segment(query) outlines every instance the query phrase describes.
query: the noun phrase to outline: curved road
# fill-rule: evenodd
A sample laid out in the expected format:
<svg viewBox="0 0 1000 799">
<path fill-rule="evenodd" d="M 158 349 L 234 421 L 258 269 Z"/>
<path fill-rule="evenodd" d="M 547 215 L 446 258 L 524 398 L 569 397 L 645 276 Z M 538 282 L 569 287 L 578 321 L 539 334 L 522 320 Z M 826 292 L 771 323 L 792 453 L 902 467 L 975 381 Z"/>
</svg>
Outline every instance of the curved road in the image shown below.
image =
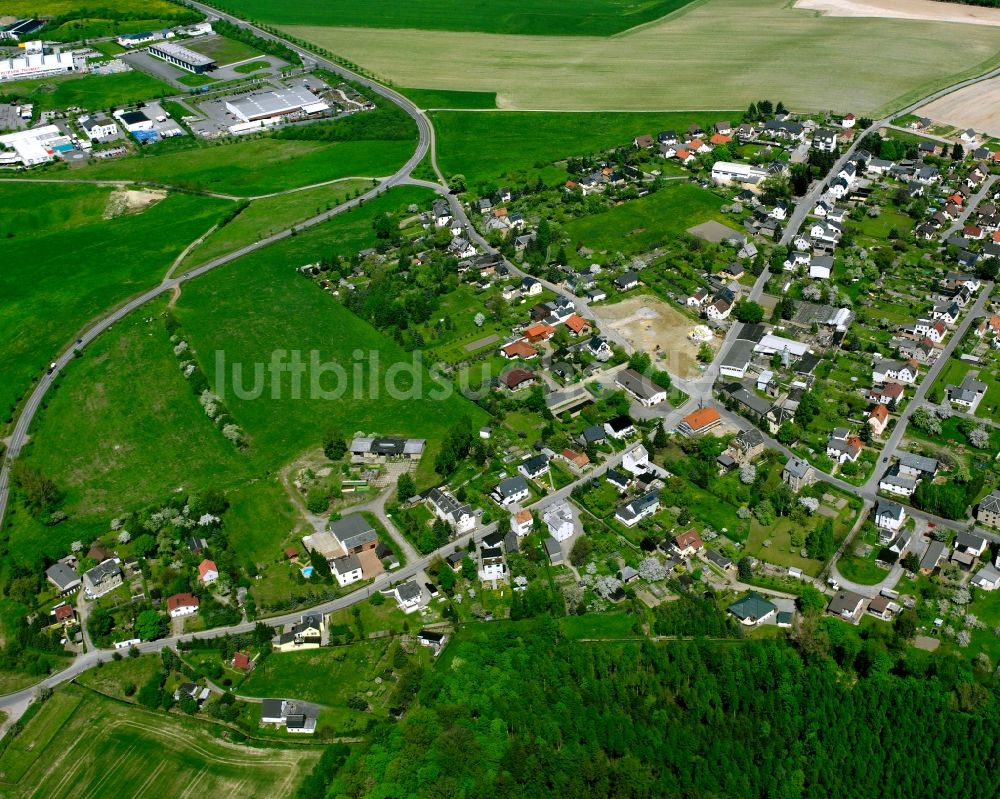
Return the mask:
<svg viewBox="0 0 1000 799">
<path fill-rule="evenodd" d="M 459 201 L 440 184 L 410 178 L 411 173 L 429 151 L 434 172 L 444 182 L 437 165 L 433 127 L 423 111 L 408 99 L 393 90 L 229 14 L 198 2 L 188 2 L 191 6 L 206 14 L 246 28 L 263 38 L 281 43 L 322 68 L 356 82 L 400 107 L 413 119 L 418 129 L 418 144 L 411 158 L 393 175 L 379 180 L 377 185 L 363 195 L 304 222 L 192 269 L 177 277 L 167 278 L 159 285 L 125 303 L 94 324 L 73 344 L 55 359 L 55 368 L 38 382 L 22 409 L 9 441 L 7 456 L 0 474 L 0 524 L 3 520 L 9 498 L 10 476 L 9 464 L 23 448 L 30 425 L 54 379 L 73 357 L 76 350 L 84 347 L 126 315 L 183 283 L 292 235 L 294 231 L 311 227 L 355 207 L 397 185 L 419 185 L 447 195 L 455 215 L 478 243 L 493 251 L 476 233 Z M 372 592 L 415 576 L 435 557 L 467 541 L 470 536 L 465 536 L 424 558 L 413 561 L 391 576 L 383 575 L 367 587 L 309 609 L 308 612 L 331 612 L 347 607 L 368 597 Z M 39 688 L 54 686 L 71 679 L 111 654 L 107 651 L 91 651 L 78 656 L 68 668 L 29 688 L 0 697 L 0 708 L 10 711 L 10 721 L 18 717 Z M 247 623 L 139 644 L 141 652 L 155 652 L 189 638 L 210 638 L 225 634 L 252 631 L 254 623 Z M 734 326 L 726 338 L 715 360 L 698 382 L 700 386 L 685 405 L 686 410 L 704 398 L 706 387 L 710 398 L 711 386 L 723 356 L 735 339 Z M 789 220 L 783 242 L 790 241 L 824 187 L 818 182 L 802 200 Z M 931 94 L 896 114 L 905 113 L 953 91 L 1000 74 L 998 69 Z M 297 620 L 304 610 L 265 620 L 268 625 L 276 626 Z M 860 134 L 837 166 L 852 153 L 864 135 L 891 121 L 885 118 Z M 750 297 L 759 296 L 769 276 L 766 269 L 754 286 Z M 542 499 L 537 505 L 548 504 L 569 493 L 572 485 Z M 595 474 L 617 464 L 623 452 L 601 465 Z M 488 528 L 473 535 L 481 538 Z M 676 409 L 670 416 L 675 417 L 681 412 Z"/>
</svg>

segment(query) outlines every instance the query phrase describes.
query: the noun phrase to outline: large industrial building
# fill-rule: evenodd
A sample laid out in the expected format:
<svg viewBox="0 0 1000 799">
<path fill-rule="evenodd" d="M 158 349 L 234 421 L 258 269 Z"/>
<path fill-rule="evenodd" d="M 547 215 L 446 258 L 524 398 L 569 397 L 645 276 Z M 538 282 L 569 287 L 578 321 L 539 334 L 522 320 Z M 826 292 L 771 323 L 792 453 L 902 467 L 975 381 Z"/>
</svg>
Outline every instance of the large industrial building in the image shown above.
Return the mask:
<svg viewBox="0 0 1000 799">
<path fill-rule="evenodd" d="M 147 52 L 151 55 L 192 73 L 203 73 L 215 68 L 216 64 L 215 60 L 175 43 L 169 42 L 162 42 L 148 46 Z"/>
<path fill-rule="evenodd" d="M 24 49 L 24 54 L 16 57 L 0 60 L 0 81 L 53 76 L 74 72 L 76 68 L 72 51 L 62 52 L 57 48 L 46 55 L 42 41 L 33 41 L 18 45 Z"/>
<path fill-rule="evenodd" d="M 279 90 L 264 92 L 226 102 L 226 110 L 245 122 L 249 122 L 300 113 L 307 115 L 322 113 L 330 110 L 330 106 L 304 87 L 286 87 Z"/>
</svg>

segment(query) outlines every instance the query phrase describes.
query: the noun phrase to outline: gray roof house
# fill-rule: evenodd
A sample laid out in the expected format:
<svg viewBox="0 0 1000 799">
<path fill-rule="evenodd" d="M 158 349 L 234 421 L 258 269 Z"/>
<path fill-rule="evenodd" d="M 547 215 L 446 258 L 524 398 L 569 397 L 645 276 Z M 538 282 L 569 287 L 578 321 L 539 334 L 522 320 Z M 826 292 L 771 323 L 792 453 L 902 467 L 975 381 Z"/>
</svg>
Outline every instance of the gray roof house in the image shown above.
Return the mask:
<svg viewBox="0 0 1000 799">
<path fill-rule="evenodd" d="M 360 514 L 354 513 L 346 516 L 339 520 L 331 521 L 329 527 L 330 531 L 348 554 L 354 554 L 360 551 L 373 548 L 377 545 L 378 537 L 374 527 Z"/>
<path fill-rule="evenodd" d="M 60 561 L 49 567 L 46 571 L 46 578 L 58 589 L 61 594 L 69 593 L 78 589 L 81 584 L 81 578 L 76 572 L 65 563 Z"/>
<path fill-rule="evenodd" d="M 553 537 L 547 537 L 543 542 L 548 556 L 552 564 L 557 564 L 563 562 L 563 557 L 561 548 L 558 542 Z"/>
</svg>

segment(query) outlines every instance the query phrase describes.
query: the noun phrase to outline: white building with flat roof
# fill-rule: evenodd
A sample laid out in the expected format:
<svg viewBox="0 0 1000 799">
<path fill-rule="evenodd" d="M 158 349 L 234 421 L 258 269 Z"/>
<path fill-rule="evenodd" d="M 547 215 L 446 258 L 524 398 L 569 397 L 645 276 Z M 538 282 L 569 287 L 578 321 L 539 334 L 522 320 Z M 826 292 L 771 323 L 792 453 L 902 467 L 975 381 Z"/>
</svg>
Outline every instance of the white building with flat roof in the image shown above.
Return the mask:
<svg viewBox="0 0 1000 799">
<path fill-rule="evenodd" d="M 21 131 L 0 136 L 0 165 L 21 163 L 27 166 L 31 166 L 49 162 L 54 159 L 53 147 L 57 144 L 70 141 L 56 125 L 47 125 L 42 127 Z M 4 152 L 10 149 L 14 152 Z"/>
<path fill-rule="evenodd" d="M 722 185 L 738 184 L 749 186 L 756 186 L 765 180 L 768 176 L 768 171 L 748 164 L 719 161 L 714 164 L 712 170 L 712 178 L 715 183 Z"/>
<path fill-rule="evenodd" d="M 245 122 L 249 122 L 297 113 L 310 114 L 324 113 L 330 110 L 329 105 L 304 87 L 286 87 L 279 90 L 258 93 L 226 102 L 226 110 Z"/>
</svg>

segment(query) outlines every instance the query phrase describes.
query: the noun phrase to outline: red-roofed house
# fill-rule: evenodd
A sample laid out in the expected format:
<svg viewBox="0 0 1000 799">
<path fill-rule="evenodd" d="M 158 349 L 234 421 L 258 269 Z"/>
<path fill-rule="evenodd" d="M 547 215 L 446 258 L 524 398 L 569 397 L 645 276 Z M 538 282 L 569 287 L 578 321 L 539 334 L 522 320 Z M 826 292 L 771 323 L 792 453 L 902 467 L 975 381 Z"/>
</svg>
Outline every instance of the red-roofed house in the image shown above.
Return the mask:
<svg viewBox="0 0 1000 799">
<path fill-rule="evenodd" d="M 168 615 L 172 618 L 176 618 L 191 615 L 197 612 L 200 604 L 199 599 L 190 593 L 180 593 L 168 597 L 167 602 Z"/>
<path fill-rule="evenodd" d="M 730 136 L 719 133 L 714 133 L 711 137 L 709 141 L 714 146 L 723 145 L 728 143 L 732 141 L 732 138 Z"/>
<path fill-rule="evenodd" d="M 687 436 L 695 436 L 704 433 L 720 424 L 722 420 L 720 414 L 713 408 L 707 407 L 696 410 L 683 418 L 678 429 Z"/>
<path fill-rule="evenodd" d="M 704 545 L 697 531 L 693 529 L 689 530 L 672 538 L 672 545 L 675 552 L 681 557 L 691 557 L 704 549 Z"/>
<path fill-rule="evenodd" d="M 867 421 L 872 431 L 873 435 L 880 436 L 884 430 L 888 422 L 889 416 L 888 408 L 883 404 L 877 404 L 870 412 Z"/>
<path fill-rule="evenodd" d="M 548 340 L 553 335 L 555 331 L 553 327 L 544 323 L 537 323 L 525 329 L 525 336 L 531 343 L 535 343 Z"/>
<path fill-rule="evenodd" d="M 586 467 L 590 463 L 589 458 L 586 453 L 579 453 L 568 448 L 563 450 L 562 457 L 569 463 L 579 469 Z"/>
<path fill-rule="evenodd" d="M 881 387 L 872 390 L 870 394 L 871 399 L 888 406 L 897 404 L 903 396 L 904 390 L 902 384 L 891 382 L 885 384 Z"/>
<path fill-rule="evenodd" d="M 591 331 L 591 326 L 589 322 L 577 314 L 573 314 L 565 320 L 566 327 L 575 335 L 588 335 Z"/>
<path fill-rule="evenodd" d="M 963 234 L 967 239 L 979 240 L 984 238 L 984 232 L 981 227 L 974 225 L 966 225 L 963 230 Z"/>
<path fill-rule="evenodd" d="M 68 604 L 63 604 L 53 609 L 52 613 L 55 623 L 67 624 L 75 620 L 76 616 L 73 606 Z"/>
<path fill-rule="evenodd" d="M 237 652 L 234 656 L 233 661 L 233 667 L 243 671 L 247 671 L 252 667 L 253 663 L 247 655 L 241 652 Z"/>
<path fill-rule="evenodd" d="M 526 341 L 522 339 L 505 346 L 501 348 L 501 354 L 508 359 L 531 359 L 538 356 L 538 351 Z"/>
<path fill-rule="evenodd" d="M 198 565 L 199 577 L 200 581 L 205 584 L 210 584 L 218 579 L 219 573 L 216 565 L 213 560 L 205 559 Z"/>
</svg>

